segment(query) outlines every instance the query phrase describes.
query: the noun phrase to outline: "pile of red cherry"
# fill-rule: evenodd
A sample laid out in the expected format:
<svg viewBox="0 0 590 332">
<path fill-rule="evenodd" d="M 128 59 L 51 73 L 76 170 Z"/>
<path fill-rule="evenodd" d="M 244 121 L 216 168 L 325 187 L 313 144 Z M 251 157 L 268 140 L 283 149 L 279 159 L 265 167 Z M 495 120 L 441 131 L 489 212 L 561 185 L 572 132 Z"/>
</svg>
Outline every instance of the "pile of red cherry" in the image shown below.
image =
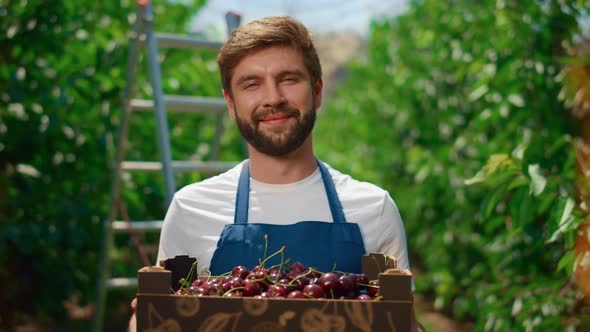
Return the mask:
<svg viewBox="0 0 590 332">
<path fill-rule="evenodd" d="M 182 287 L 175 293 L 181 295 L 206 296 L 248 297 L 261 298 L 291 298 L 300 299 L 313 298 L 372 300 L 379 299 L 379 285 L 377 280 L 369 280 L 365 274 L 359 274 L 336 272 L 321 272 L 313 268 L 305 267 L 301 262 L 295 262 L 289 266 L 283 265 L 266 268 L 261 264 L 250 270 L 243 266 L 237 266 L 224 275 L 213 277 L 200 277 L 189 283 L 190 275 L 185 279 L 181 279 Z"/>
</svg>

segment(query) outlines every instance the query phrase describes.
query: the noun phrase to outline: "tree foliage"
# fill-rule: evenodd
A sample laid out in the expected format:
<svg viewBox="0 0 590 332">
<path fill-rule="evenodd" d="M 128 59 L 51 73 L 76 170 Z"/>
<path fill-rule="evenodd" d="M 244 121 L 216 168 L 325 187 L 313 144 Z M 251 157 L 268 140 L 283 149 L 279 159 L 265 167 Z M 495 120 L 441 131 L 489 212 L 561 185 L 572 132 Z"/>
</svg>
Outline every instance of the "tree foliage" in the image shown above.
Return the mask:
<svg viewBox="0 0 590 332">
<path fill-rule="evenodd" d="M 81 306 L 94 301 L 102 225 L 108 211 L 113 143 L 121 112 L 121 92 L 125 86 L 129 32 L 135 17 L 135 2 L 131 0 L 90 2 L 68 1 L 0 1 L 0 178 L 0 285 L 0 329 L 9 328 L 31 316 L 38 321 L 53 323 L 62 330 L 77 326 L 64 307 L 64 301 L 81 295 Z M 164 91 L 171 94 L 220 96 L 220 85 L 213 52 L 161 51 Z M 172 128 L 173 157 L 180 159 L 206 159 L 210 148 L 210 143 L 215 122 L 203 115 L 181 116 L 170 115 L 169 120 Z M 161 175 L 126 174 L 124 195 L 132 218 L 160 219 L 164 212 Z M 190 21 L 205 1 L 188 1 L 154 2 L 156 30 L 166 32 L 187 32 Z M 127 160 L 158 160 L 153 114 L 132 115 Z M 123 261 L 114 265 L 114 275 L 133 276 L 142 265 L 131 250 L 114 251 L 114 257 Z M 150 96 L 149 80 L 143 63 L 137 80 L 139 95 Z M 124 248 L 129 246 L 129 237 L 116 240 Z M 229 135 L 227 144 L 238 146 Z M 191 180 L 191 176 L 184 176 L 179 182 Z M 236 156 L 231 148 L 227 154 Z"/>
<path fill-rule="evenodd" d="M 408 12 L 394 19 L 384 19 L 373 23 L 366 61 L 350 64 L 350 78 L 338 91 L 318 122 L 319 156 L 358 177 L 378 183 L 387 188 L 398 205 L 405 222 L 413 265 L 421 272 L 416 282 L 418 291 L 431 296 L 437 308 L 464 320 L 473 322 L 477 331 L 561 330 L 575 310 L 577 292 L 570 282 L 575 258 L 572 250 L 576 228 L 584 217 L 576 202 L 574 148 L 577 143 L 578 127 L 558 95 L 562 88 L 560 73 L 566 60 L 561 42 L 572 39 L 578 31 L 578 18 L 588 13 L 574 1 L 424 1 L 411 1 Z"/>
</svg>

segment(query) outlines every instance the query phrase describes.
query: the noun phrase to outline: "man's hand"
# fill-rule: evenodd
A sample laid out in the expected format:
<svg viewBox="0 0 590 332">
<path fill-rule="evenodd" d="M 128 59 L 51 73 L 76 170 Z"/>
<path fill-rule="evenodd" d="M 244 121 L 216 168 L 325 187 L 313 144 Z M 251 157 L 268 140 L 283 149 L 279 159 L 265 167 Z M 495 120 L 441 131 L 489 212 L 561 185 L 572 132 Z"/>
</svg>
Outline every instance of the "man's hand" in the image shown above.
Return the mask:
<svg viewBox="0 0 590 332">
<path fill-rule="evenodd" d="M 131 305 L 130 305 L 133 312 L 133 313 L 129 322 L 128 332 L 135 332 L 137 331 L 136 320 L 136 316 L 135 314 L 137 306 L 137 298 L 135 298 L 131 301 Z"/>
</svg>

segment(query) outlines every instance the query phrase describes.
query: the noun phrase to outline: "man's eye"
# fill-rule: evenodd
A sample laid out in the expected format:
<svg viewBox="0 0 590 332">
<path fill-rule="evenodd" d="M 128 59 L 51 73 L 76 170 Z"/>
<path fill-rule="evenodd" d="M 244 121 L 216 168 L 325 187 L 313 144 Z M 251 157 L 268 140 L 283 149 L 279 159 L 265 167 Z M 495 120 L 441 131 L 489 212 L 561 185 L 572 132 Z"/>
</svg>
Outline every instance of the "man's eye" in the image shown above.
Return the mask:
<svg viewBox="0 0 590 332">
<path fill-rule="evenodd" d="M 251 83 L 247 83 L 243 85 L 243 89 L 252 89 L 258 86 L 258 84 L 254 82 L 249 82 Z"/>
</svg>

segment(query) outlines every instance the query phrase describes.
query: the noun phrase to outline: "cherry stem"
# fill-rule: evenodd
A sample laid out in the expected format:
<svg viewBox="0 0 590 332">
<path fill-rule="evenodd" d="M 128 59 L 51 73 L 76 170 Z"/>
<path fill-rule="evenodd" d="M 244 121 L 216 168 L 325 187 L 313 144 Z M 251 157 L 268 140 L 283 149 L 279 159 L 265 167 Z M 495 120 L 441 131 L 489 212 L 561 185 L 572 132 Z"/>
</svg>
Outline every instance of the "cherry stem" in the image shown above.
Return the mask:
<svg viewBox="0 0 590 332">
<path fill-rule="evenodd" d="M 312 271 L 311 267 L 307 272 L 304 273 L 299 275 L 291 280 L 288 285 L 291 285 L 295 283 L 297 279 L 304 277 L 312 272 Z"/>
<path fill-rule="evenodd" d="M 181 288 L 187 288 L 191 284 L 194 272 L 197 266 L 198 262 L 198 260 L 196 260 L 196 261 L 192 263 L 191 268 L 188 273 L 186 278 L 178 280 L 181 282 Z"/>
<path fill-rule="evenodd" d="M 267 257 L 262 261 L 261 266 L 262 267 L 264 267 L 264 264 L 271 258 L 275 256 L 280 253 L 280 254 L 284 255 L 284 251 L 286 247 L 284 245 L 283 247 L 271 255 Z"/>
<path fill-rule="evenodd" d="M 245 287 L 236 287 L 231 289 L 230 289 L 223 294 L 223 296 L 224 296 L 233 291 L 241 289 L 245 289 Z"/>
<path fill-rule="evenodd" d="M 336 262 L 334 262 L 332 270 L 332 272 L 335 272 L 336 270 Z"/>
<path fill-rule="evenodd" d="M 279 267 L 279 270 L 281 270 L 283 265 L 289 264 L 287 263 L 290 262 L 291 258 L 287 258 L 284 263 L 280 263 L 269 267 L 269 269 L 271 269 L 275 267 Z"/>
<path fill-rule="evenodd" d="M 379 285 L 371 285 L 367 284 L 357 283 L 357 285 L 359 285 L 367 287 L 375 288 L 379 288 Z"/>
<path fill-rule="evenodd" d="M 207 281 L 209 281 L 212 276 L 212 274 L 210 270 L 208 269 L 206 270 L 207 276 L 206 282 Z"/>
<path fill-rule="evenodd" d="M 265 245 L 264 248 L 263 257 L 263 261 L 260 265 L 262 266 L 260 267 L 264 267 L 263 262 L 267 261 L 266 260 L 267 251 L 268 247 L 268 236 L 266 233 L 264 236 Z"/>
<path fill-rule="evenodd" d="M 229 271 L 220 275 L 218 276 L 221 277 L 228 276 L 232 274 L 232 271 Z"/>
</svg>

